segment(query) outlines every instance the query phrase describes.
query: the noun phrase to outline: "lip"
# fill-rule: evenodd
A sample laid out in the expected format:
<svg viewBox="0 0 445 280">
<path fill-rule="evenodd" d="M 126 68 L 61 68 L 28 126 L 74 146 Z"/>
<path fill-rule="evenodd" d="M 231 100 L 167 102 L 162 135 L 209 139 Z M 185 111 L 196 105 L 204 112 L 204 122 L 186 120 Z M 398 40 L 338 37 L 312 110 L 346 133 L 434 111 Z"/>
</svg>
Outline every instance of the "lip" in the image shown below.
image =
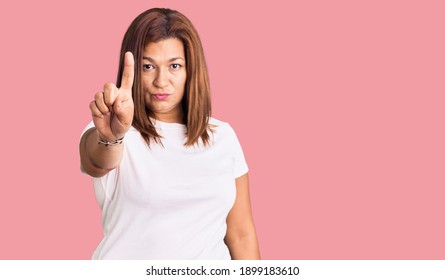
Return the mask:
<svg viewBox="0 0 445 280">
<path fill-rule="evenodd" d="M 159 100 L 163 100 L 167 99 L 170 94 L 166 93 L 157 93 L 152 95 L 154 96 L 154 97 Z"/>
</svg>

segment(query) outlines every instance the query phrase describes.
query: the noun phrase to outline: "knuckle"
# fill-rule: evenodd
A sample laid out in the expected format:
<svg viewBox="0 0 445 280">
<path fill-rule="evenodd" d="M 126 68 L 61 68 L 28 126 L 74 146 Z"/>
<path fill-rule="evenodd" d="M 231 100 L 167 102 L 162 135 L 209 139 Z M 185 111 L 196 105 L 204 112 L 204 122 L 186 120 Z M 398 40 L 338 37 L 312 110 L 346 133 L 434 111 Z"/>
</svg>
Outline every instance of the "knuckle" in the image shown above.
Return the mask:
<svg viewBox="0 0 445 280">
<path fill-rule="evenodd" d="M 113 83 L 109 82 L 107 83 L 105 83 L 104 86 L 104 92 L 107 92 L 112 91 L 115 86 Z"/>
<path fill-rule="evenodd" d="M 100 112 L 97 108 L 95 103 L 93 102 L 91 102 L 89 108 L 90 106 L 90 109 L 92 116 L 96 117 L 100 117 L 103 115 Z"/>
<path fill-rule="evenodd" d="M 91 101 L 89 104 L 89 107 L 92 111 L 96 106 L 96 105 L 95 101 Z"/>
<path fill-rule="evenodd" d="M 97 92 L 95 95 L 95 100 L 99 100 L 99 99 L 103 98 L 103 92 Z"/>
<path fill-rule="evenodd" d="M 115 99 L 112 93 L 110 92 L 106 94 L 104 99 L 104 103 L 108 106 L 112 105 L 113 104 Z"/>
</svg>

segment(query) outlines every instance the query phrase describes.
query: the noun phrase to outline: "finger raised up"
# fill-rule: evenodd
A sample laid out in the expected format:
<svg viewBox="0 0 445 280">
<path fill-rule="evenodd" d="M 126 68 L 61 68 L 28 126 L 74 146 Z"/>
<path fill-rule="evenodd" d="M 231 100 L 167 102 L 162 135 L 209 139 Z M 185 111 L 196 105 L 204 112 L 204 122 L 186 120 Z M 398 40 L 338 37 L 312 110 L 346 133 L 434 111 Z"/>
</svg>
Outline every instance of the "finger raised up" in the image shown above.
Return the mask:
<svg viewBox="0 0 445 280">
<path fill-rule="evenodd" d="M 124 89 L 131 90 L 133 85 L 134 77 L 134 58 L 132 53 L 130 52 L 126 52 L 124 56 L 124 65 L 121 82 L 121 87 L 119 88 Z"/>
</svg>

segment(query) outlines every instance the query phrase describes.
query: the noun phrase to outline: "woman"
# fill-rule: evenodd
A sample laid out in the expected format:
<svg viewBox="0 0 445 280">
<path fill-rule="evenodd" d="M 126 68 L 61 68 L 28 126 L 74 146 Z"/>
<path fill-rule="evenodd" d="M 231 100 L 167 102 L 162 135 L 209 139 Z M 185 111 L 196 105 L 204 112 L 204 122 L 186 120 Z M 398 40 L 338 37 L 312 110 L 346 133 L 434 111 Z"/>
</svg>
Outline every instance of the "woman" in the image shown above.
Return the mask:
<svg viewBox="0 0 445 280">
<path fill-rule="evenodd" d="M 80 144 L 81 170 L 93 177 L 97 201 L 102 209 L 104 237 L 93 255 L 93 259 L 259 259 L 259 250 L 251 212 L 248 185 L 248 170 L 241 147 L 233 130 L 228 124 L 210 117 L 211 109 L 209 80 L 203 52 L 199 36 L 190 21 L 177 11 L 155 8 L 142 13 L 132 23 L 123 38 L 117 84 L 107 83 L 90 104 L 93 121 L 85 128 Z"/>
</svg>

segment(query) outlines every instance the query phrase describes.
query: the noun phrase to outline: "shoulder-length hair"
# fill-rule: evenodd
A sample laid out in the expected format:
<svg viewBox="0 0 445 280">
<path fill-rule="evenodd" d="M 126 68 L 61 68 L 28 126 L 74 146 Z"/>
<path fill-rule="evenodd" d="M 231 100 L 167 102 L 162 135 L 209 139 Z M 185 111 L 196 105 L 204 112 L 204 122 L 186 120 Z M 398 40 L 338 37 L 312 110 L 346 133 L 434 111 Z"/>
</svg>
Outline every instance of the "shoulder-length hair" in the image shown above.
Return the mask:
<svg viewBox="0 0 445 280">
<path fill-rule="evenodd" d="M 122 43 L 117 81 L 117 87 L 120 87 L 124 63 L 124 54 L 128 51 L 133 53 L 135 60 L 135 75 L 132 90 L 135 111 L 132 125 L 138 130 L 149 146 L 151 139 L 160 144 L 161 137 L 157 132 L 150 118 L 154 116 L 150 109 L 146 106 L 142 86 L 141 74 L 142 70 L 142 57 L 145 46 L 149 43 L 171 38 L 176 38 L 182 41 L 184 46 L 187 76 L 182 103 L 184 114 L 183 121 L 187 128 L 185 146 L 192 146 L 199 143 L 200 138 L 205 146 L 210 143 L 209 130 L 209 119 L 211 115 L 211 103 L 209 78 L 202 45 L 198 33 L 188 18 L 175 10 L 160 8 L 153 8 L 144 12 L 134 19 L 126 32 Z"/>
</svg>

